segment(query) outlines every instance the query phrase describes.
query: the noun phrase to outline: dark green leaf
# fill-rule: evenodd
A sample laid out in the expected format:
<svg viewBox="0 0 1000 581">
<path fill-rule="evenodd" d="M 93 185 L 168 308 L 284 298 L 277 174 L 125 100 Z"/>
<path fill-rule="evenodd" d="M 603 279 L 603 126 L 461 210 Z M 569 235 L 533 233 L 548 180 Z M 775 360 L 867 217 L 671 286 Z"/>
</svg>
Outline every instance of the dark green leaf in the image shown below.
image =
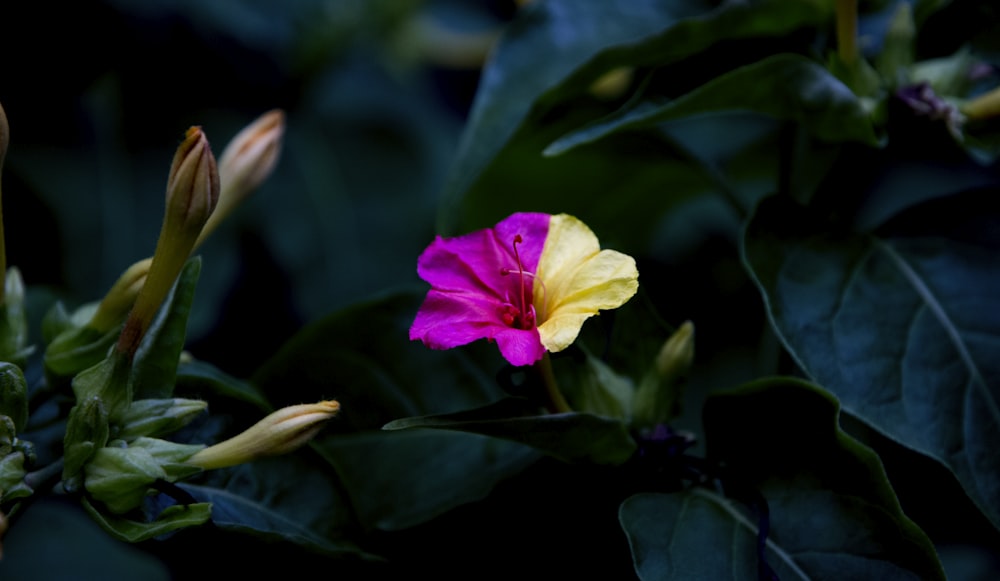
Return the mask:
<svg viewBox="0 0 1000 581">
<path fill-rule="evenodd" d="M 499 481 L 514 475 L 539 458 L 539 454 L 533 449 L 507 441 L 466 433 L 431 430 L 415 430 L 396 432 L 368 432 L 328 437 L 316 443 L 317 447 L 335 466 L 360 521 L 367 529 L 399 530 L 425 522 L 463 504 L 480 500 L 487 496 Z"/>
<path fill-rule="evenodd" d="M 616 66 L 635 66 L 662 65 L 678 61 L 703 50 L 722 40 L 784 34 L 801 26 L 823 22 L 830 15 L 830 3 L 764 1 L 748 3 L 709 3 L 696 0 L 661 2 L 650 0 L 630 2 L 628 9 L 602 0 L 553 0 L 534 5 L 508 27 L 483 74 L 474 106 L 444 197 L 445 207 L 440 231 L 447 233 L 454 229 L 454 206 L 505 146 L 541 99 L 556 101 L 559 93 L 579 93 L 602 74 Z"/>
<path fill-rule="evenodd" d="M 765 548 L 766 562 L 783 581 L 798 579 L 943 579 L 944 575 L 928 537 L 903 514 L 877 455 L 838 429 L 838 402 L 813 385 L 798 380 L 781 378 L 756 382 L 734 391 L 711 396 L 704 411 L 710 458 L 725 464 L 722 483 L 733 499 L 697 487 L 677 494 L 642 494 L 631 497 L 621 506 L 620 519 L 630 540 L 637 571 L 642 579 L 756 579 L 758 574 L 757 541 L 760 513 L 750 509 L 748 490 L 759 490 L 769 507 L 769 532 Z"/>
<path fill-rule="evenodd" d="M 600 139 L 614 132 L 647 128 L 682 117 L 731 110 L 745 110 L 795 122 L 820 139 L 833 142 L 855 141 L 875 146 L 878 142 L 870 120 L 860 101 L 847 87 L 818 64 L 799 55 L 779 54 L 719 76 L 700 87 L 672 101 L 660 99 L 641 100 L 607 117 L 554 141 L 545 151 L 545 155 L 558 155 L 574 147 Z"/>
<path fill-rule="evenodd" d="M 261 537 L 268 540 L 288 542 L 330 555 L 352 554 L 359 555 L 363 552 L 346 538 L 344 531 L 352 522 L 351 510 L 341 495 L 339 484 L 329 470 L 317 469 L 316 458 L 303 453 L 264 459 L 224 470 L 212 471 L 201 484 L 184 483 L 179 486 L 201 502 L 212 503 L 211 521 L 219 527 Z"/>
<path fill-rule="evenodd" d="M 182 506 L 176 505 L 164 508 L 155 519 L 149 522 L 141 522 L 118 516 L 103 513 L 84 498 L 82 502 L 85 509 L 98 524 L 113 537 L 119 540 L 129 542 L 138 542 L 150 539 L 185 527 L 201 525 L 208 521 L 211 515 L 212 505 L 208 503 L 199 503 Z"/>
<path fill-rule="evenodd" d="M 172 397 L 177 367 L 185 342 L 187 321 L 201 268 L 201 257 L 194 257 L 187 262 L 182 270 L 174 287 L 168 295 L 142 341 L 135 355 L 132 374 L 133 392 L 135 399 Z"/>
<path fill-rule="evenodd" d="M 619 464 L 628 460 L 636 450 L 636 444 L 623 421 L 585 413 L 539 414 L 539 407 L 524 398 L 507 398 L 480 408 L 452 413 L 399 419 L 388 423 L 383 429 L 392 430 L 418 428 L 430 428 L 461 431 L 501 438 L 525 444 L 564 461 L 589 461 L 605 464 Z"/>
<path fill-rule="evenodd" d="M 271 411 L 271 407 L 267 400 L 254 385 L 231 376 L 205 361 L 183 361 L 178 368 L 176 382 L 178 388 L 186 392 L 190 391 L 199 392 L 208 391 L 224 397 L 241 400 L 254 405 L 265 411 Z"/>
<path fill-rule="evenodd" d="M 778 199 L 762 204 L 746 230 L 744 258 L 762 292 L 774 326 L 790 352 L 810 376 L 836 394 L 847 410 L 901 443 L 940 461 L 954 472 L 968 494 L 996 525 L 1000 525 L 1000 458 L 992 447 L 1000 436 L 1000 268 L 1000 221 L 994 201 L 997 191 L 981 191 L 932 201 L 900 215 L 873 234 L 831 233 L 830 224 Z"/>
</svg>

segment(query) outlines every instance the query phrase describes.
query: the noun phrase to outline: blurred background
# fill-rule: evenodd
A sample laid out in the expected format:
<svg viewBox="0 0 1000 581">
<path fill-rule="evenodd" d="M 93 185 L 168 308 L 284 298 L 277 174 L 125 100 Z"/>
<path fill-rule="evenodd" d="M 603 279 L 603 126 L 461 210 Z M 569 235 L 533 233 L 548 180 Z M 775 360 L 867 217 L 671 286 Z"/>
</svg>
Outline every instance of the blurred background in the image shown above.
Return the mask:
<svg viewBox="0 0 1000 581">
<path fill-rule="evenodd" d="M 217 155 L 240 128 L 271 108 L 280 107 L 288 113 L 285 146 L 274 176 L 199 250 L 205 261 L 188 338 L 193 353 L 238 376 L 247 374 L 304 322 L 401 283 L 416 282 L 415 258 L 432 237 L 436 202 L 477 84 L 479 66 L 497 34 L 517 9 L 513 1 L 312 0 L 282 3 L 252 0 L 127 2 L 123 0 L 87 0 L 59 5 L 6 1 L 0 8 L 0 53 L 3 57 L 0 97 L 11 126 L 11 144 L 3 176 L 8 263 L 20 267 L 38 308 L 47 308 L 54 294 L 71 306 L 100 298 L 127 265 L 152 254 L 161 221 L 165 183 L 173 151 L 190 125 L 202 125 Z M 226 347 L 228 337 L 240 337 L 240 356 Z"/>
</svg>

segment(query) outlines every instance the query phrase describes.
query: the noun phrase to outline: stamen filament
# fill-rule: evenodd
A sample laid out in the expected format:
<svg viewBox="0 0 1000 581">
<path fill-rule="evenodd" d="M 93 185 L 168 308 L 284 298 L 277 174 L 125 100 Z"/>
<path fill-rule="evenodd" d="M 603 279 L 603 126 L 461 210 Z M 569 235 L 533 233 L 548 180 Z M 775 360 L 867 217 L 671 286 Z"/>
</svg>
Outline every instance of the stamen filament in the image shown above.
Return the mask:
<svg viewBox="0 0 1000 581">
<path fill-rule="evenodd" d="M 517 244 L 524 242 L 520 234 L 516 234 L 513 240 L 512 246 L 516 261 L 517 261 L 518 272 L 520 276 L 519 282 L 520 286 L 520 296 L 521 302 L 520 306 L 523 317 L 529 315 L 528 307 L 530 304 L 526 299 L 525 293 L 524 276 L 524 270 L 519 255 Z"/>
</svg>

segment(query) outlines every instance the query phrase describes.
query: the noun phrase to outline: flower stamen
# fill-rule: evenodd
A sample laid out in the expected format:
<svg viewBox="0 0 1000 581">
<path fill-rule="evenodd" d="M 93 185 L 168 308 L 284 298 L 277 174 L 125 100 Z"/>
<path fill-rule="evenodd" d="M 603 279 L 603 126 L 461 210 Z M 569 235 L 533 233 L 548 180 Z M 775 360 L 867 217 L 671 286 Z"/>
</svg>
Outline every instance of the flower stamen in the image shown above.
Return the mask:
<svg viewBox="0 0 1000 581">
<path fill-rule="evenodd" d="M 519 277 L 519 303 L 515 305 L 513 301 L 504 308 L 501 319 L 509 326 L 516 326 L 525 330 L 534 328 L 536 320 L 536 313 L 530 293 L 525 284 L 525 276 L 532 277 L 532 282 L 536 278 L 535 274 L 524 270 L 518 251 L 517 245 L 524 242 L 521 234 L 516 234 L 512 242 L 512 248 L 517 264 L 517 271 L 504 267 L 500 271 L 501 275 L 506 276 L 516 272 Z"/>
</svg>

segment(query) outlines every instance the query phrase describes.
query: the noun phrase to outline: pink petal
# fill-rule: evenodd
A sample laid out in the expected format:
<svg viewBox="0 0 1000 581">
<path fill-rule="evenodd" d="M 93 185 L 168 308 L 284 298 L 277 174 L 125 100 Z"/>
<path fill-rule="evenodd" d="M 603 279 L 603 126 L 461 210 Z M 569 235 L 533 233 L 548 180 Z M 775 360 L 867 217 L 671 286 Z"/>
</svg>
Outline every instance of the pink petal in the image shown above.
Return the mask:
<svg viewBox="0 0 1000 581">
<path fill-rule="evenodd" d="M 494 336 L 502 356 L 514 366 L 521 366 L 533 364 L 542 358 L 546 351 L 541 342 L 537 328 L 524 330 L 506 327 Z"/>
<path fill-rule="evenodd" d="M 493 337 L 499 328 L 507 329 L 500 318 L 501 304 L 487 297 L 470 293 L 444 292 L 431 289 L 428 293 L 409 331 L 410 340 L 420 340 L 430 347 L 436 349 L 446 349 L 466 344 L 478 339 Z"/>
<path fill-rule="evenodd" d="M 550 215 L 538 213 L 517 213 L 500 222 L 495 228 L 481 230 L 453 238 L 436 238 L 418 259 L 418 274 L 435 289 L 444 291 L 457 290 L 486 293 L 491 291 L 494 296 L 504 299 L 519 288 L 520 280 L 515 276 L 501 274 L 504 270 L 517 272 L 518 264 L 514 254 L 514 237 L 520 234 L 522 242 L 517 245 L 522 267 L 525 271 L 535 273 L 548 229 Z"/>
</svg>

